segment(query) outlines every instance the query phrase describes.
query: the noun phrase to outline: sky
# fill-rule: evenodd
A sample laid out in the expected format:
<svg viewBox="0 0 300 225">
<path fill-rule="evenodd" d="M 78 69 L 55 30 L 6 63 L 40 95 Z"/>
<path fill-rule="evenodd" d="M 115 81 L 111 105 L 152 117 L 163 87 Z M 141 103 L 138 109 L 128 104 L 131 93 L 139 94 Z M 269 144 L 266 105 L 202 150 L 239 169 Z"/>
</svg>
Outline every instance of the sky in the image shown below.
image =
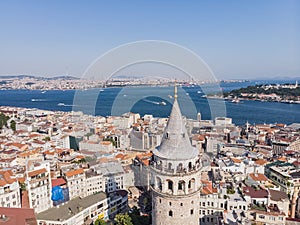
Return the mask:
<svg viewBox="0 0 300 225">
<path fill-rule="evenodd" d="M 245 79 L 287 77 L 300 77 L 300 1 L 294 0 L 232 0 L 220 1 L 215 0 L 199 1 L 170 1 L 147 1 L 143 0 L 135 1 L 103 1 L 63 0 L 25 1 L 5 0 L 0 2 L 0 75 L 29 74 L 43 76 L 71 75 L 81 77 L 89 65 L 97 58 L 109 50 L 125 43 L 144 40 L 162 40 L 176 43 L 193 51 L 207 63 L 218 79 Z"/>
</svg>

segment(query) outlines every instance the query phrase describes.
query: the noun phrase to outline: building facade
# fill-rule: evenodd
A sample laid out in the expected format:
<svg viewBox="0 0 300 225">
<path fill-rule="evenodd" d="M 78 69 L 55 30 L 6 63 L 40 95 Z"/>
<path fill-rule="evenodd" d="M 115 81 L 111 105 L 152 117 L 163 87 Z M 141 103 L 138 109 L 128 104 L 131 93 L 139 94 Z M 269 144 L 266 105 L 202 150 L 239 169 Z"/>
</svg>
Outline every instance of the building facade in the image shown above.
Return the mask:
<svg viewBox="0 0 300 225">
<path fill-rule="evenodd" d="M 52 207 L 51 196 L 51 188 L 52 190 L 50 171 L 50 165 L 49 161 L 44 163 L 37 163 L 29 165 L 27 171 L 26 187 L 28 191 L 29 202 L 30 208 L 33 208 L 37 214 L 38 213 L 44 211 Z"/>
</svg>

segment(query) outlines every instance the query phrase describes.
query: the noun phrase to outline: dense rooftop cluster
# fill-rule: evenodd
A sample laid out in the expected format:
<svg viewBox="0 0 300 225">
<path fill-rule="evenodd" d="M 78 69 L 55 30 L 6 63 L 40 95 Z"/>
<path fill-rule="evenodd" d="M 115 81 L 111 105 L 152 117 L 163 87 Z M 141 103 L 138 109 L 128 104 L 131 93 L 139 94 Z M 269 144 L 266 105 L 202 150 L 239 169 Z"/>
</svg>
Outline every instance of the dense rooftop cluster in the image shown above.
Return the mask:
<svg viewBox="0 0 300 225">
<path fill-rule="evenodd" d="M 40 224 L 78 224 L 82 222 L 77 215 L 84 215 L 83 221 L 95 221 L 99 216 L 105 220 L 113 219 L 118 213 L 124 213 L 135 205 L 144 210 L 143 203 L 138 203 L 133 199 L 140 198 L 140 192 L 137 188 L 143 187 L 146 193 L 152 182 L 147 177 L 149 167 L 153 165 L 153 153 L 156 147 L 160 145 L 163 139 L 168 118 L 155 118 L 151 115 L 140 116 L 136 113 L 127 113 L 121 116 L 110 116 L 106 117 L 85 115 L 79 112 L 55 112 L 42 110 L 7 107 L 0 107 L 0 113 L 7 117 L 6 123 L 0 131 L 0 207 L 26 209 L 30 208 L 35 212 L 29 215 Z M 300 174 L 298 157 L 300 149 L 300 124 L 260 124 L 252 125 L 248 123 L 241 127 L 235 126 L 230 118 L 216 118 L 212 120 L 202 120 L 199 114 L 197 120 L 184 119 L 186 138 L 197 151 L 195 154 L 201 156 L 201 178 L 197 182 L 201 183 L 199 209 L 198 216 L 201 224 L 218 224 L 222 222 L 226 224 L 233 220 L 236 224 L 245 224 L 253 222 L 285 224 L 291 218 L 299 217 L 298 196 L 300 181 Z M 6 219 L 13 218 L 12 213 L 5 211 Z M 191 168 L 181 173 L 188 173 L 194 169 Z M 16 127 L 10 127 L 13 120 Z M 183 159 L 185 149 L 183 145 L 182 154 Z M 172 126 L 179 127 L 178 123 Z"/>
</svg>

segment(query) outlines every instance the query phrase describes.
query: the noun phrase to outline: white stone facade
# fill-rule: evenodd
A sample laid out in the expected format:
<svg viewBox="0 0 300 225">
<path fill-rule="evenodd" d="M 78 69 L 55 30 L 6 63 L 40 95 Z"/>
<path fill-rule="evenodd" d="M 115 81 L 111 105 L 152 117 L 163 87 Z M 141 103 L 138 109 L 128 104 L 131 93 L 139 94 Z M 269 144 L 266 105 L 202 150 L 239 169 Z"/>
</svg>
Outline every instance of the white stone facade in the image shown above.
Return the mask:
<svg viewBox="0 0 300 225">
<path fill-rule="evenodd" d="M 30 208 L 34 208 L 35 212 L 38 213 L 44 211 L 48 209 L 52 206 L 51 197 L 51 186 L 50 165 L 48 161 L 47 163 L 37 164 L 39 165 L 29 166 L 27 173 L 26 186 L 28 191 L 29 201 Z"/>
<path fill-rule="evenodd" d="M 7 207 L 20 208 L 21 206 L 20 193 L 19 189 L 19 185 L 17 181 L 16 181 L 11 184 L 8 184 L 4 186 L 0 186 L 0 206 L 3 207 Z"/>
</svg>

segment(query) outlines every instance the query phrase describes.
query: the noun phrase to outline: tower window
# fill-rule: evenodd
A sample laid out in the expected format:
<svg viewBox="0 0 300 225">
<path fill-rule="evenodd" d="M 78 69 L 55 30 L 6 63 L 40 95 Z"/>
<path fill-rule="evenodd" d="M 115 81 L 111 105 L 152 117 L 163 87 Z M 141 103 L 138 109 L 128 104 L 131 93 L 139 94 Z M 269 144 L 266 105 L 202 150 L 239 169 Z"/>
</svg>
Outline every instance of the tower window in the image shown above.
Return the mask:
<svg viewBox="0 0 300 225">
<path fill-rule="evenodd" d="M 170 207 L 172 204 L 170 201 L 169 203 Z"/>
<path fill-rule="evenodd" d="M 172 217 L 173 217 L 173 213 L 171 209 L 169 212 L 169 216 Z"/>
<path fill-rule="evenodd" d="M 194 211 L 192 208 L 190 211 L 191 215 L 193 215 Z"/>
<path fill-rule="evenodd" d="M 159 199 L 159 203 L 161 203 L 161 199 Z"/>
<path fill-rule="evenodd" d="M 180 206 L 183 206 L 183 203 L 180 203 Z"/>
</svg>

